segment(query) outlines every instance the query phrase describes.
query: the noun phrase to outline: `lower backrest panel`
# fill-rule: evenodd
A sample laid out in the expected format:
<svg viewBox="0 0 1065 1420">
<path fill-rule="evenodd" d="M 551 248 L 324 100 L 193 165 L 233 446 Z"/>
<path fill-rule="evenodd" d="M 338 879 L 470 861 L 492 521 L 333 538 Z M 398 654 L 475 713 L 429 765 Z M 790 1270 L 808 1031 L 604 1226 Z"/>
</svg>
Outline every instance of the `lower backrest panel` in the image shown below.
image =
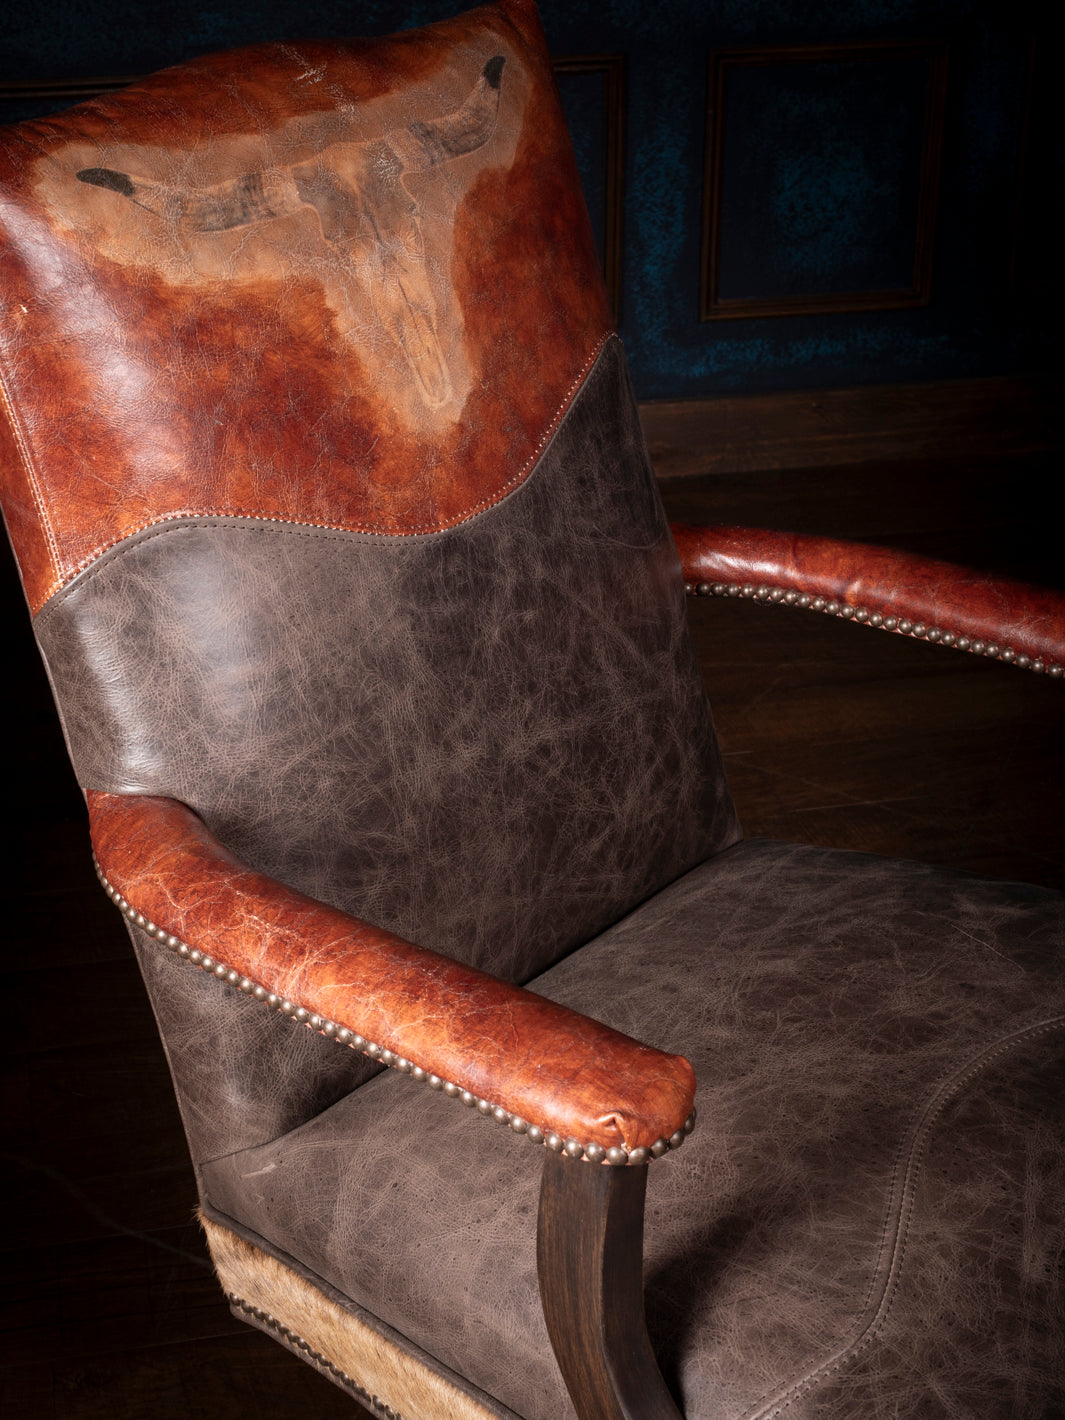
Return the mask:
<svg viewBox="0 0 1065 1420">
<path fill-rule="evenodd" d="M 706 697 L 690 645 L 676 557 L 646 455 L 619 342 L 608 343 L 530 479 L 501 502 L 457 527 L 421 537 L 378 537 L 255 519 L 191 518 L 151 528 L 112 549 L 48 604 L 36 620 L 80 780 L 88 788 L 174 796 L 198 812 L 224 843 L 253 866 L 401 935 L 512 979 L 527 980 L 737 836 Z"/>
</svg>

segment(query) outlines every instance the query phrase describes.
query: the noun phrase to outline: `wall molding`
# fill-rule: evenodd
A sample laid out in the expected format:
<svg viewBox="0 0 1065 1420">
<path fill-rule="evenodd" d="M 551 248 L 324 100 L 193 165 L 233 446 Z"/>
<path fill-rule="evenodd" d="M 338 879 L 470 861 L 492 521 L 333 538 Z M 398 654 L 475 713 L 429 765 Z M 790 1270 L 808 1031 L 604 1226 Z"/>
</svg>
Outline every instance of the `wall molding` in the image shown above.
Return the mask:
<svg viewBox="0 0 1065 1420">
<path fill-rule="evenodd" d="M 556 75 L 602 75 L 604 83 L 604 200 L 602 261 L 604 280 L 616 323 L 620 323 L 623 270 L 624 182 L 624 56 L 619 53 L 552 57 L 552 65 Z"/>
<path fill-rule="evenodd" d="M 710 55 L 707 107 L 706 162 L 704 180 L 701 299 L 700 317 L 705 321 L 899 309 L 926 306 L 931 302 L 934 243 L 941 169 L 948 63 L 947 45 L 938 41 L 873 41 L 846 44 L 717 50 Z M 924 125 L 911 285 L 907 288 L 767 297 L 721 297 L 719 293 L 725 144 L 727 136 L 728 73 L 734 68 L 922 58 L 929 62 L 929 76 L 925 97 Z"/>
</svg>

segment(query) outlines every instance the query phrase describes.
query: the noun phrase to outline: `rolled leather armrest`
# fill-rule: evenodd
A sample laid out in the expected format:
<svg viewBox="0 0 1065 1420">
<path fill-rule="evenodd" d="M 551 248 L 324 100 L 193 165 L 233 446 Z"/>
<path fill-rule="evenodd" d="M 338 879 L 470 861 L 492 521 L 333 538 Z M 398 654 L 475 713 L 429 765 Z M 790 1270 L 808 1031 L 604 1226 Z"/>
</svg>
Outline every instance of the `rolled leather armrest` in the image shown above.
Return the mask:
<svg viewBox="0 0 1065 1420">
<path fill-rule="evenodd" d="M 1065 595 L 923 557 L 873 545 L 770 530 L 673 523 L 672 528 L 686 581 L 697 591 L 803 605 L 862 623 L 983 654 L 1060 678 L 1065 661 Z"/>
<path fill-rule="evenodd" d="M 309 1026 L 450 1094 L 459 1094 L 513 1129 L 592 1162 L 639 1163 L 678 1144 L 690 1128 L 696 1079 L 688 1060 L 650 1048 L 588 1017 L 331 908 L 247 867 L 221 845 L 192 811 L 171 798 L 88 792 L 93 847 L 104 882 L 133 921 L 183 956 Z"/>
</svg>

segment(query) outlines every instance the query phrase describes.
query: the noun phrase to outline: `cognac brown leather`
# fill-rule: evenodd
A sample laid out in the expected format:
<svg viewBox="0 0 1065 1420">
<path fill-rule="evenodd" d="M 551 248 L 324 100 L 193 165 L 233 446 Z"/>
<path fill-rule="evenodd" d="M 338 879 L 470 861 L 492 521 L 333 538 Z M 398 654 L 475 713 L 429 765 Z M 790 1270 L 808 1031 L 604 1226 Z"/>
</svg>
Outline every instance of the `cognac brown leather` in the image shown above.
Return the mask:
<svg viewBox="0 0 1065 1420">
<path fill-rule="evenodd" d="M 1065 665 L 1065 595 L 936 560 L 883 547 L 809 535 L 761 529 L 673 524 L 672 529 L 686 580 L 787 588 L 933 627 L 1003 646 L 1048 664 Z"/>
<path fill-rule="evenodd" d="M 239 84 L 231 83 L 229 56 L 200 58 L 64 115 L 0 132 L 0 380 L 13 432 L 6 516 L 33 608 L 102 551 L 140 528 L 180 515 L 261 516 L 321 526 L 400 534 L 444 528 L 491 504 L 526 477 L 612 324 L 543 36 L 531 0 L 503 0 L 451 21 L 381 40 L 263 46 L 241 57 Z"/>
<path fill-rule="evenodd" d="M 162 928 L 291 1003 L 359 1033 L 380 1046 L 547 1131 L 603 1146 L 648 1147 L 680 1129 L 692 1108 L 696 1084 L 690 1064 L 681 1057 L 665 1055 L 535 995 L 352 918 L 248 869 L 216 841 L 197 817 L 174 800 L 89 792 L 88 801 L 93 842 L 102 873 L 137 911 Z"/>
</svg>

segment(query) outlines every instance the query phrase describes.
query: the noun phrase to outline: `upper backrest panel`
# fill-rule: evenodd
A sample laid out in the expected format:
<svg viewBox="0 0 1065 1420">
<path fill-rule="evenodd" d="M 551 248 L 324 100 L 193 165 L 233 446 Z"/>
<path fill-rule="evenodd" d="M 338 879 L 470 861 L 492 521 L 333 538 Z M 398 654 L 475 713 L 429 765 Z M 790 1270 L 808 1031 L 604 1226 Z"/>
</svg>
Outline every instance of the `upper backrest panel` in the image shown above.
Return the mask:
<svg viewBox="0 0 1065 1420">
<path fill-rule="evenodd" d="M 0 360 L 9 427 L 7 518 L 34 610 L 111 545 L 145 527 L 179 516 L 251 516 L 360 532 L 423 533 L 451 526 L 492 504 L 528 476 L 611 325 L 593 242 L 535 11 L 526 0 L 502 0 L 445 23 L 379 40 L 278 45 L 197 60 L 55 118 L 17 126 L 0 136 Z"/>
</svg>

